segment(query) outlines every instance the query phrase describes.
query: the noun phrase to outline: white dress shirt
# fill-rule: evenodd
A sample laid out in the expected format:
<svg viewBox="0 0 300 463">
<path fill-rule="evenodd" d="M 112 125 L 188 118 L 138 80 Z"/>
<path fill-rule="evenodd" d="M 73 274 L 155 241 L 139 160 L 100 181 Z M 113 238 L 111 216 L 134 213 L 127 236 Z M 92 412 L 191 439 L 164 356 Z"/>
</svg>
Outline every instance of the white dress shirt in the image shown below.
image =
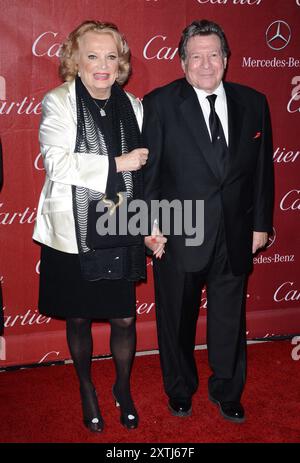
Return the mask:
<svg viewBox="0 0 300 463">
<path fill-rule="evenodd" d="M 219 86 L 212 93 L 217 95 L 215 103 L 215 110 L 218 115 L 222 125 L 226 141 L 228 146 L 228 118 L 227 103 L 226 96 L 224 88 L 222 81 Z M 203 90 L 193 87 L 197 95 L 204 117 L 210 137 L 211 137 L 210 129 L 209 124 L 210 106 L 209 102 L 206 97 L 211 94 L 206 92 Z"/>
</svg>

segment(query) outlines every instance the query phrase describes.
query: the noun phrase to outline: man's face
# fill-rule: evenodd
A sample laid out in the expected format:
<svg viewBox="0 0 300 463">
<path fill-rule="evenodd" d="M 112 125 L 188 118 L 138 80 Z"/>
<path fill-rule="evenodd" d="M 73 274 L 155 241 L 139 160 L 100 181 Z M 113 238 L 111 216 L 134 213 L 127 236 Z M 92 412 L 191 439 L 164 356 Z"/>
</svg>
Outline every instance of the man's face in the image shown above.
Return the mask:
<svg viewBox="0 0 300 463">
<path fill-rule="evenodd" d="M 181 62 L 187 80 L 191 85 L 208 93 L 212 93 L 219 85 L 223 77 L 227 62 L 227 58 L 222 55 L 220 38 L 215 34 L 210 34 L 212 35 L 202 36 L 198 35 L 190 38 L 187 43 L 186 50 L 186 60 Z"/>
</svg>

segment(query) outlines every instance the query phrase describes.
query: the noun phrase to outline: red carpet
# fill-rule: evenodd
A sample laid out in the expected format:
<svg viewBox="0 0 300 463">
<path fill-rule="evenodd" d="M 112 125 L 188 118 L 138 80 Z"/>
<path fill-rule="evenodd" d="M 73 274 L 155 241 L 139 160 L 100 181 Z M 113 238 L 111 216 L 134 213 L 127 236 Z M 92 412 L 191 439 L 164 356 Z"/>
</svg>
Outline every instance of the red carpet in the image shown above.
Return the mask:
<svg viewBox="0 0 300 463">
<path fill-rule="evenodd" d="M 196 355 L 200 377 L 200 386 L 193 400 L 193 415 L 188 418 L 172 417 L 167 409 L 167 398 L 163 392 L 158 355 L 140 356 L 135 359 L 132 386 L 133 393 L 140 416 L 140 424 L 139 429 L 128 431 L 120 425 L 118 410 L 114 406 L 111 393 L 114 375 L 112 360 L 93 361 L 93 374 L 106 427 L 103 433 L 94 435 L 84 428 L 81 421 L 81 411 L 77 382 L 72 364 L 4 372 L 0 373 L 0 442 L 5 443 L 142 443 L 285 443 L 300 442 L 300 361 L 292 360 L 291 353 L 293 346 L 289 340 L 248 345 L 248 380 L 243 399 L 247 420 L 244 424 L 237 424 L 226 421 L 219 414 L 217 407 L 209 402 L 207 395 L 207 380 L 210 373 L 207 361 L 207 351 L 197 351 Z"/>
</svg>

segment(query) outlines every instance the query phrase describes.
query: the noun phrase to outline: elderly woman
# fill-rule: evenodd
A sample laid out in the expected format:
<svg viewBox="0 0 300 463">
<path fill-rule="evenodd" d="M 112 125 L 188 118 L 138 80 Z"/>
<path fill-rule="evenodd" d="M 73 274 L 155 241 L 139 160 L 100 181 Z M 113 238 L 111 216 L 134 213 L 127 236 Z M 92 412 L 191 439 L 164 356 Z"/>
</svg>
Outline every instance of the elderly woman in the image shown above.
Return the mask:
<svg viewBox="0 0 300 463">
<path fill-rule="evenodd" d="M 145 255 L 143 243 L 130 246 L 91 250 L 87 244 L 88 207 L 92 200 L 99 200 L 109 192 L 124 191 L 129 198 L 141 198 L 141 181 L 140 170 L 147 160 L 148 150 L 141 146 L 140 130 L 142 119 L 142 107 L 140 101 L 123 90 L 121 86 L 127 79 L 130 71 L 130 51 L 127 43 L 114 24 L 88 20 L 75 29 L 62 46 L 60 58 L 60 73 L 65 83 L 46 94 L 42 104 L 43 109 L 39 136 L 46 174 L 45 182 L 41 195 L 33 238 L 41 244 L 39 307 L 41 313 L 48 316 L 65 318 L 68 344 L 79 381 L 84 424 L 91 432 L 102 432 L 104 425 L 91 375 L 92 340 L 91 323 L 93 319 L 108 319 L 111 326 L 110 346 L 116 369 L 116 377 L 112 391 L 116 405 L 120 407 L 120 420 L 122 425 L 129 429 L 137 427 L 139 418 L 130 392 L 130 376 L 136 342 L 135 313 L 135 282 L 145 277 Z M 159 258 L 163 251 L 163 242 L 152 246 Z"/>
</svg>

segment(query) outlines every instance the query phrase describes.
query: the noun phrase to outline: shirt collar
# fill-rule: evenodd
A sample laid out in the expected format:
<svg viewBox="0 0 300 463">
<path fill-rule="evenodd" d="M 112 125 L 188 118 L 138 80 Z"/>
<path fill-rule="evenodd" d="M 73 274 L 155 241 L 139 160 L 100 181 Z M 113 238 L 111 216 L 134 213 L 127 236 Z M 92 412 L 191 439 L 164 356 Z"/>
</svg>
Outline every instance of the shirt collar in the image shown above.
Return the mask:
<svg viewBox="0 0 300 463">
<path fill-rule="evenodd" d="M 223 100 L 225 100 L 226 97 L 224 88 L 222 80 L 219 85 L 212 93 L 215 94 Z M 207 92 L 201 89 L 199 89 L 195 87 L 193 87 L 197 95 L 200 102 L 204 101 L 208 95 L 212 94 Z"/>
</svg>

